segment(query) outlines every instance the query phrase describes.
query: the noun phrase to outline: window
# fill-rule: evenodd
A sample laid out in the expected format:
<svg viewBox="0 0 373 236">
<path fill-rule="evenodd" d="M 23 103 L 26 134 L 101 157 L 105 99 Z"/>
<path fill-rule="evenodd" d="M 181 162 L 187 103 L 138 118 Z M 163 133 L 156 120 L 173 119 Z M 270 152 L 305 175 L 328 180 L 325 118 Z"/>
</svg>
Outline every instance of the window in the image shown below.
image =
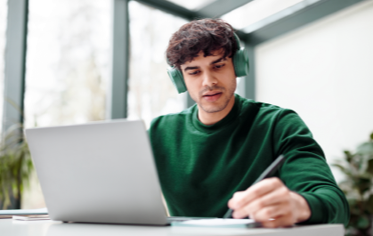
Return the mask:
<svg viewBox="0 0 373 236">
<path fill-rule="evenodd" d="M 84 0 L 29 0 L 29 13 L 26 66 L 25 122 L 25 127 L 60 125 L 82 123 L 105 119 L 105 102 L 106 86 L 110 72 L 111 50 L 111 21 L 112 17 L 111 10 L 111 1 L 103 0 L 88 1 Z M 31 185 L 24 193 L 22 208 L 35 208 L 46 207 L 36 176 L 31 180 Z"/>
<path fill-rule="evenodd" d="M 129 5 L 130 19 L 130 60 L 128 102 L 128 118 L 133 119 L 143 119 L 148 127 L 152 119 L 163 114 L 179 112 L 185 108 L 186 100 L 185 94 L 179 95 L 173 85 L 166 72 L 167 66 L 165 56 L 165 52 L 171 35 L 182 25 L 187 21 L 143 5 L 135 1 L 130 1 Z"/>
<path fill-rule="evenodd" d="M 101 0 L 94 1 L 74 0 L 59 1 L 55 0 L 31 0 L 29 8 L 29 19 L 27 45 L 25 115 L 25 127 L 59 125 L 81 123 L 97 120 L 105 119 L 105 97 L 110 67 L 111 23 L 111 1 Z"/>
<path fill-rule="evenodd" d="M 196 10 L 201 8 L 215 1 L 213 0 L 187 0 L 189 1 L 181 0 L 167 0 L 173 3 L 181 6 L 190 10 Z"/>
</svg>

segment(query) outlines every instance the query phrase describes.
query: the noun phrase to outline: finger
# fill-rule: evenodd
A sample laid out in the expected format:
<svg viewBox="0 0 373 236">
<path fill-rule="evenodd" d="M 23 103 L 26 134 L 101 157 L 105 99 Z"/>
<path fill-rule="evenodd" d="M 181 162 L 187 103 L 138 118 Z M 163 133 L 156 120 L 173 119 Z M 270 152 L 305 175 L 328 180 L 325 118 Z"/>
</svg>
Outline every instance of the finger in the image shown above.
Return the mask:
<svg viewBox="0 0 373 236">
<path fill-rule="evenodd" d="M 243 207 L 234 209 L 233 217 L 236 218 L 242 218 L 248 216 L 251 218 L 259 211 L 268 207 L 272 205 L 281 205 L 284 209 L 291 210 L 289 209 L 290 201 L 290 192 L 287 187 L 283 185 L 273 191 L 266 194 L 256 199 L 244 206 Z"/>
<path fill-rule="evenodd" d="M 239 203 L 243 201 L 246 196 L 245 192 L 243 191 L 238 191 L 234 193 L 232 197 L 228 202 L 228 207 L 232 209 L 233 209 L 233 207 L 237 205 Z"/>
<path fill-rule="evenodd" d="M 267 221 L 270 219 L 275 219 L 279 218 L 284 215 L 288 215 L 289 214 L 291 210 L 289 205 L 287 204 L 282 203 L 282 204 L 273 205 L 263 208 L 258 211 L 254 213 L 250 214 L 250 218 L 251 218 L 258 222 L 262 222 Z"/>
<path fill-rule="evenodd" d="M 228 205 L 232 210 L 238 209 L 242 207 L 255 199 L 256 199 L 267 193 L 272 191 L 280 186 L 284 185 L 283 184 L 277 177 L 272 177 L 274 178 L 268 178 L 263 180 L 252 186 L 245 191 L 235 193 L 232 198 L 228 203 Z"/>
<path fill-rule="evenodd" d="M 262 226 L 264 227 L 271 228 L 284 227 L 288 227 L 294 225 L 295 222 L 292 216 L 290 215 L 284 215 L 280 217 L 275 219 L 261 222 Z"/>
<path fill-rule="evenodd" d="M 283 186 L 259 198 L 254 200 L 245 206 L 246 210 L 249 214 L 254 214 L 258 211 L 266 207 L 273 205 L 284 204 L 285 207 L 285 204 L 289 205 L 290 203 L 290 191 L 284 186 Z"/>
<path fill-rule="evenodd" d="M 289 204 L 288 205 L 286 201 L 281 201 L 274 193 L 273 196 L 268 200 L 258 199 L 244 207 L 239 209 L 234 210 L 233 214 L 232 215 L 233 218 L 243 218 L 247 216 L 256 220 L 257 220 L 257 217 L 256 217 L 258 213 L 264 211 L 264 213 L 271 213 L 271 217 L 266 218 L 260 220 L 266 220 L 272 217 L 275 217 L 281 215 L 280 212 L 278 215 L 274 214 L 272 207 L 280 207 L 283 209 L 281 213 L 284 214 L 290 209 Z"/>
</svg>

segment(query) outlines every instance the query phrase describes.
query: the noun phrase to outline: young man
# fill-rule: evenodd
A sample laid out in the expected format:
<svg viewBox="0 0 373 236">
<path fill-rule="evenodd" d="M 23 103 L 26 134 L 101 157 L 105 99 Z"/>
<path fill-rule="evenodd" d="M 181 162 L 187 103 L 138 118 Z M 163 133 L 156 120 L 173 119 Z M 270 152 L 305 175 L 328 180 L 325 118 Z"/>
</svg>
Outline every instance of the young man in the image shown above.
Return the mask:
<svg viewBox="0 0 373 236">
<path fill-rule="evenodd" d="M 180 71 L 188 92 L 196 104 L 178 114 L 172 114 L 159 117 L 153 120 L 149 133 L 164 195 L 171 215 L 178 216 L 207 216 L 222 217 L 229 208 L 233 209 L 233 218 L 250 217 L 268 227 L 290 226 L 296 223 L 342 223 L 347 224 L 349 216 L 348 204 L 344 195 L 338 187 L 327 164 L 322 150 L 313 138 L 311 132 L 295 112 L 272 105 L 246 99 L 234 94 L 236 87 L 236 76 L 233 58 L 239 46 L 235 39 L 232 27 L 221 20 L 205 19 L 184 24 L 172 37 L 166 53 L 169 64 Z M 252 186 L 258 176 L 282 153 L 286 160 L 274 177 L 263 180 Z"/>
</svg>

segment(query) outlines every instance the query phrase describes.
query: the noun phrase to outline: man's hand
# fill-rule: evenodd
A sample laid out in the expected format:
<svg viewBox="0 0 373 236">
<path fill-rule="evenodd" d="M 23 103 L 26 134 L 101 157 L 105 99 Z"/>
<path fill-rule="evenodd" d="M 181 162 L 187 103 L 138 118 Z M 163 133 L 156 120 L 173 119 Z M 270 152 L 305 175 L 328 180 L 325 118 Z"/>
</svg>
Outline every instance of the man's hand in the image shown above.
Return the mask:
<svg viewBox="0 0 373 236">
<path fill-rule="evenodd" d="M 307 220 L 311 216 L 311 212 L 305 199 L 300 195 L 289 190 L 278 177 L 274 177 L 265 179 L 250 187 L 246 190 L 235 193 L 228 203 L 228 207 L 233 210 L 232 218 L 243 218 L 248 216 L 258 222 L 261 222 L 264 227 L 273 227 L 290 226 L 296 223 Z"/>
</svg>

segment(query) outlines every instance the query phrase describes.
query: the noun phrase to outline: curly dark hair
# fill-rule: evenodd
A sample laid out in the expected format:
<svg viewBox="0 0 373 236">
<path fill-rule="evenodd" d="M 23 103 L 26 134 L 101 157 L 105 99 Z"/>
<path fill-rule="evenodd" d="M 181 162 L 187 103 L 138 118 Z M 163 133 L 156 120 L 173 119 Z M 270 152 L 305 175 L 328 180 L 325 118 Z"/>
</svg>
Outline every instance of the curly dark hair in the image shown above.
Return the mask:
<svg viewBox="0 0 373 236">
<path fill-rule="evenodd" d="M 180 65 L 193 60 L 193 58 L 197 57 L 199 52 L 203 51 L 204 57 L 213 55 L 213 53 L 222 49 L 224 50 L 224 57 L 233 57 L 238 47 L 236 40 L 234 38 L 234 31 L 232 26 L 220 19 L 204 19 L 192 21 L 184 25 L 176 32 L 172 35 L 166 52 L 166 56 L 168 64 L 180 70 Z"/>
</svg>

